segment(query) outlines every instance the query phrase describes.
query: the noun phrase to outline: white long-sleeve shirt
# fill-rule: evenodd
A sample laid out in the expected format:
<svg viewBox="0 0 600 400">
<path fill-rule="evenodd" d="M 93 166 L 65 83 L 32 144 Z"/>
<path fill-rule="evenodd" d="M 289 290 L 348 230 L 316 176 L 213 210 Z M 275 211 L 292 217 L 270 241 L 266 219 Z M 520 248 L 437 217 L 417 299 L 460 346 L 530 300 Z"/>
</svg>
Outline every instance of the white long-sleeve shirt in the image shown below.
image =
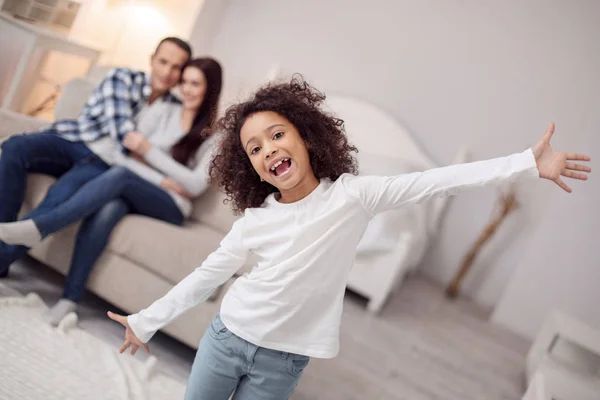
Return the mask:
<svg viewBox="0 0 600 400">
<path fill-rule="evenodd" d="M 356 248 L 371 218 L 377 213 L 410 205 L 438 196 L 450 196 L 468 188 L 510 181 L 525 177 L 540 177 L 532 151 L 527 151 L 506 157 L 391 177 L 343 175 L 334 182 L 324 178 L 315 190 L 302 200 L 289 204 L 279 203 L 275 194 L 269 196 L 261 207 L 246 210 L 244 216 L 236 222 L 217 250 L 209 256 L 203 264 L 148 308 L 127 317 L 132 330 L 141 341 L 146 342 L 161 328 L 188 309 L 205 300 L 213 289 L 225 282 L 242 266 L 251 252 L 259 261 L 252 270 L 235 281 L 224 297 L 221 308 L 222 322 L 236 335 L 256 345 L 271 349 L 321 358 L 334 358 L 339 352 L 339 330 L 347 278 L 355 257 Z"/>
<path fill-rule="evenodd" d="M 159 147 L 154 146 L 148 151 L 144 157 L 149 164 L 162 172 L 176 181 L 181 185 L 193 196 L 198 196 L 206 190 L 209 184 L 209 167 L 217 145 L 218 135 L 214 134 L 202 142 L 196 153 L 190 160 L 187 166 L 181 164 L 174 159 L 171 155 L 167 153 Z"/>
</svg>

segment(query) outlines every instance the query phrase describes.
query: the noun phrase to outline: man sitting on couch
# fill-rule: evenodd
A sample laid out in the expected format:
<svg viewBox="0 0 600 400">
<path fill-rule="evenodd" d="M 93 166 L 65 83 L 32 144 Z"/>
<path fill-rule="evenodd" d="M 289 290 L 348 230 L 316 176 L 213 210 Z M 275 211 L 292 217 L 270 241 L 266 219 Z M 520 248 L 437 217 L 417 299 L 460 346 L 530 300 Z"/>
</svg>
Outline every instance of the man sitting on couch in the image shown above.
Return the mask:
<svg viewBox="0 0 600 400">
<path fill-rule="evenodd" d="M 143 108 L 152 113 L 168 112 L 172 109 L 160 105 L 180 101 L 170 94 L 170 90 L 179 82 L 182 69 L 191 56 L 191 47 L 179 38 L 169 37 L 161 41 L 151 59 L 151 74 L 124 68 L 113 69 L 91 94 L 79 117 L 75 120 L 60 120 L 40 132 L 13 136 L 2 144 L 0 162 L 0 222 L 11 222 L 16 220 L 24 199 L 27 173 L 42 173 L 58 178 L 37 208 L 25 217 L 30 218 L 65 201 L 85 183 L 106 171 L 117 161 L 119 153 L 123 151 L 122 141 L 126 134 L 136 128 L 135 119 Z M 6 277 L 9 265 L 27 252 L 28 247 L 9 245 L 0 241 L 0 277 Z M 79 231 L 85 231 L 87 227 L 83 226 Z"/>
</svg>

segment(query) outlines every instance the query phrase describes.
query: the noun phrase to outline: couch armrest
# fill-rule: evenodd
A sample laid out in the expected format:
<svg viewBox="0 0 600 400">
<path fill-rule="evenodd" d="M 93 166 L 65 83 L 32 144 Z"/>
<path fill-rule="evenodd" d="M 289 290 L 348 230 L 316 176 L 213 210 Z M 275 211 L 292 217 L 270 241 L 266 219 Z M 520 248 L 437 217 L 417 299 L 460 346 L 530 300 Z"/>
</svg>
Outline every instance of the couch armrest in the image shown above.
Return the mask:
<svg viewBox="0 0 600 400">
<path fill-rule="evenodd" d="M 0 110 L 0 143 L 12 135 L 36 131 L 50 124 L 49 122 L 41 119 L 32 117 L 6 110 Z"/>
</svg>

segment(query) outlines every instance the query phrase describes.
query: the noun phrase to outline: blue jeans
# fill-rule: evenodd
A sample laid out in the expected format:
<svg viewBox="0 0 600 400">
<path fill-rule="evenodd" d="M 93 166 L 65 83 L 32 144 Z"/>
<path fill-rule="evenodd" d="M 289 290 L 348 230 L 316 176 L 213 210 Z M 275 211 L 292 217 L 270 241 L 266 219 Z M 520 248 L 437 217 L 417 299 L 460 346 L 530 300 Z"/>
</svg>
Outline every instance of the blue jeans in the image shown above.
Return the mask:
<svg viewBox="0 0 600 400">
<path fill-rule="evenodd" d="M 67 200 L 50 211 L 32 218 L 44 238 L 45 237 L 76 221 L 84 219 L 78 232 L 71 266 L 66 279 L 63 297 L 76 302 L 82 297 L 88 277 L 107 244 L 111 233 L 116 224 L 128 213 L 138 214 L 161 220 L 174 225 L 183 225 L 184 217 L 171 196 L 161 188 L 143 179 L 124 167 L 112 167 L 106 172 L 85 184 Z"/>
<path fill-rule="evenodd" d="M 235 392 L 232 400 L 284 400 L 289 398 L 298 384 L 304 370 L 309 362 L 309 357 L 295 354 L 272 350 L 260 347 L 250 343 L 233 334 L 224 324 L 217 315 L 207 330 L 200 343 L 190 375 L 185 395 L 185 400 L 227 400 L 231 394 Z"/>
<path fill-rule="evenodd" d="M 97 211 L 83 220 L 79 228 L 76 238 L 75 245 L 68 274 L 66 276 L 63 297 L 78 303 L 85 292 L 85 285 L 90 274 L 96 262 L 103 252 L 114 228 L 120 221 L 124 217 L 130 212 L 130 208 L 128 204 L 124 199 L 119 198 L 109 202 Z"/>
<path fill-rule="evenodd" d="M 171 195 L 161 188 L 147 181 L 124 167 L 112 167 L 106 172 L 85 184 L 74 194 L 68 199 L 45 213 L 37 214 L 32 218 L 43 237 L 47 236 L 98 211 L 103 206 L 114 199 L 121 198 L 128 203 L 133 213 L 161 220 L 172 224 L 179 225 L 183 224 L 184 217 Z"/>
<path fill-rule="evenodd" d="M 37 208 L 23 218 L 31 218 L 48 211 L 65 201 L 85 183 L 106 171 L 110 167 L 89 150 L 85 144 L 78 142 L 70 142 L 52 133 L 34 133 L 14 136 L 3 143 L 0 159 L 0 212 L 0 222 L 11 222 L 16 220 L 24 199 L 28 173 L 42 173 L 58 178 Z M 10 264 L 25 255 L 28 250 L 26 246 L 14 246 L 0 242 L 0 276 L 6 275 Z"/>
</svg>

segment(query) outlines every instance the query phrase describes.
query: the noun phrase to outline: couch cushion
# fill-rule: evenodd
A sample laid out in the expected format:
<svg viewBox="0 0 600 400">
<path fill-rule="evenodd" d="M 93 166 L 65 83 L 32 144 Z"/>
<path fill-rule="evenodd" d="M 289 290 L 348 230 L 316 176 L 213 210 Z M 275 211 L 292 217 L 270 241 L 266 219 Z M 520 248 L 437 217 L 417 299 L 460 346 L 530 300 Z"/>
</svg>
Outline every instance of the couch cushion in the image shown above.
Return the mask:
<svg viewBox="0 0 600 400">
<path fill-rule="evenodd" d="M 224 200 L 228 197 L 215 186 L 217 185 L 211 185 L 205 193 L 193 202 L 193 211 L 191 217 L 194 221 L 205 224 L 224 233 L 230 232 L 233 223 L 240 217 L 233 214 L 230 204 L 224 204 Z"/>
<path fill-rule="evenodd" d="M 56 120 L 67 119 L 75 119 L 79 116 L 89 97 L 95 88 L 96 84 L 88 79 L 84 78 L 74 78 L 67 82 L 62 88 L 62 92 L 58 100 L 54 109 L 54 117 Z"/>
<path fill-rule="evenodd" d="M 183 227 L 172 225 L 158 220 L 136 215 L 128 215 L 114 230 L 108 246 L 109 250 L 131 261 L 144 266 L 172 283 L 177 283 L 196 268 L 200 266 L 210 253 L 217 249 L 224 235 L 220 232 L 208 226 L 196 223 L 190 223 Z"/>
<path fill-rule="evenodd" d="M 29 117 L 25 115 L 6 110 L 0 110 L 0 142 L 4 141 L 7 138 L 12 135 L 28 132 L 34 132 L 50 124 L 49 122 L 38 118 Z"/>
</svg>

